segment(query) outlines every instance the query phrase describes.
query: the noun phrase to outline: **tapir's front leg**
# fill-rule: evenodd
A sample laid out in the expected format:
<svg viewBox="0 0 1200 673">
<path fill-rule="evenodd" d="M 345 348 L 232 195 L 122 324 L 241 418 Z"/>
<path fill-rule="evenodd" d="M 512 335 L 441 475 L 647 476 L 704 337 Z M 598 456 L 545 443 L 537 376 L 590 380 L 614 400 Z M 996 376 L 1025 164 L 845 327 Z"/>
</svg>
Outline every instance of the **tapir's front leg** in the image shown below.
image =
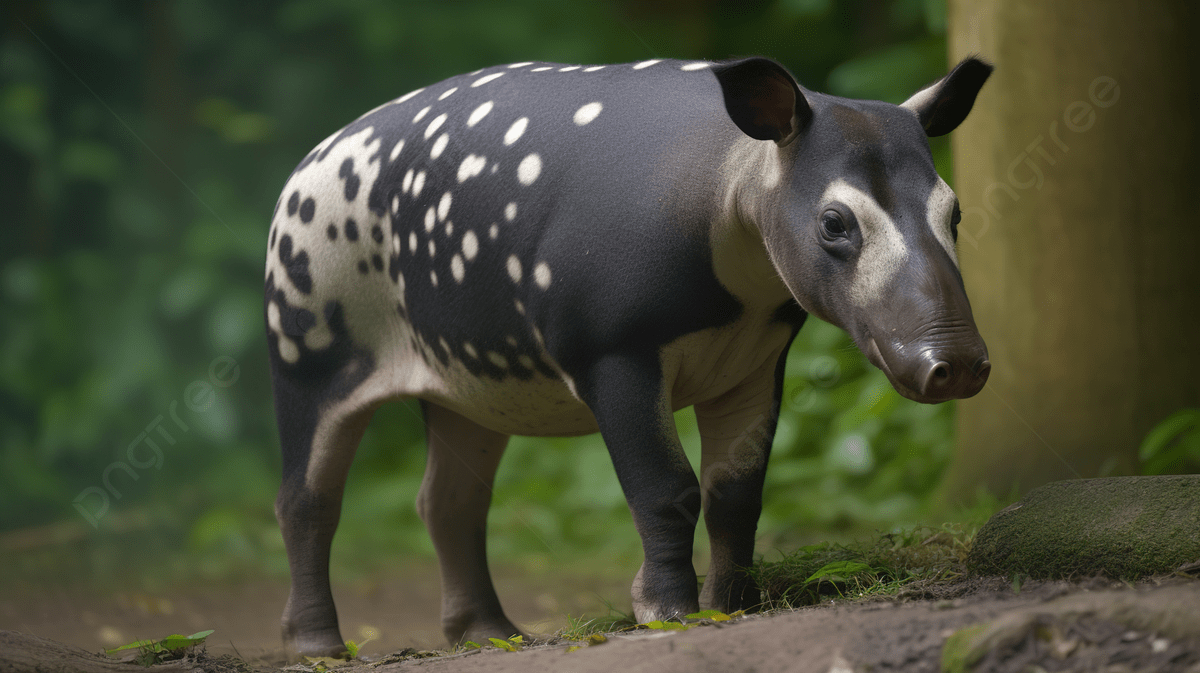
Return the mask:
<svg viewBox="0 0 1200 673">
<path fill-rule="evenodd" d="M 660 364 L 656 355 L 623 353 L 605 356 L 593 365 L 579 391 L 592 410 L 609 451 L 643 545 L 644 561 L 634 581 L 632 589 L 634 615 L 641 622 L 679 617 L 698 611 L 697 579 L 692 562 L 694 528 L 700 508 L 699 484 L 679 441 L 662 381 Z"/>
<path fill-rule="evenodd" d="M 702 447 L 701 471 L 703 488 L 705 521 L 711 544 L 711 561 L 700 602 L 703 607 L 728 612 L 754 608 L 761 603 L 759 587 L 743 570 L 752 564 L 757 523 L 762 510 L 762 493 L 769 455 L 779 413 L 787 346 L 780 353 L 766 359 L 760 368 L 742 383 L 718 398 L 695 406 Z"/>
</svg>

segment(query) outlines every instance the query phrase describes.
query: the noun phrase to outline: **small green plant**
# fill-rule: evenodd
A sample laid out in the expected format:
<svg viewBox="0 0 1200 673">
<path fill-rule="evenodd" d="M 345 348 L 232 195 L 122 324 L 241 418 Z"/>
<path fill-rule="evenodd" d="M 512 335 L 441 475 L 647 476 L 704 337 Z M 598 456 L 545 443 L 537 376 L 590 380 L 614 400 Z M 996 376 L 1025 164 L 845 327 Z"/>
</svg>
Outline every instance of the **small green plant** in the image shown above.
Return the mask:
<svg viewBox="0 0 1200 673">
<path fill-rule="evenodd" d="M 115 648 L 104 650 L 107 655 L 124 661 L 137 663 L 145 667 L 149 667 L 159 663 L 181 658 L 197 645 L 203 644 L 208 636 L 212 634 L 214 630 L 206 630 L 187 636 L 174 634 L 159 640 L 141 640 Z"/>
<path fill-rule="evenodd" d="M 1186 408 L 1173 413 L 1153 428 L 1148 434 L 1138 449 L 1142 475 L 1177 474 L 1185 474 L 1200 471 L 1200 409 Z"/>
</svg>

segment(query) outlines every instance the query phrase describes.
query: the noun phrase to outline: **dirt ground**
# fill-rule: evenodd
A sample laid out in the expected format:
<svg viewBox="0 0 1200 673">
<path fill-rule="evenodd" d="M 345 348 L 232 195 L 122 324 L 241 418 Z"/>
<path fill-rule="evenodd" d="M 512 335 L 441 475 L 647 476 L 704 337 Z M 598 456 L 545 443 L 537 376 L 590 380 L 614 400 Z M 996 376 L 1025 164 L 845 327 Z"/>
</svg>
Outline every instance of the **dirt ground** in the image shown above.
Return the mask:
<svg viewBox="0 0 1200 673">
<path fill-rule="evenodd" d="M 607 642 L 568 651 L 572 643 L 562 640 L 532 644 L 513 654 L 492 648 L 435 656 L 417 650 L 441 645 L 437 632 L 436 584 L 413 575 L 403 587 L 342 587 L 339 602 L 346 638 L 356 637 L 355 629 L 364 626 L 380 631 L 379 638 L 365 648 L 363 659 L 339 669 L 352 672 L 439 671 L 624 671 L 808 671 L 827 673 L 942 670 L 943 649 L 962 650 L 975 671 L 1160 671 L 1200 672 L 1200 581 L 1178 577 L 1162 577 L 1133 586 L 1106 581 L 1026 583 L 1017 593 L 1005 579 L 978 579 L 933 591 L 866 603 L 833 603 L 669 632 L 643 630 L 609 636 Z M 139 637 L 144 628 L 159 636 L 165 623 L 173 631 L 214 627 L 233 639 L 215 634 L 205 653 L 150 669 L 166 671 L 247 671 L 314 670 L 311 666 L 287 666 L 273 627 L 281 597 L 278 587 L 257 587 L 171 598 L 172 619 L 149 614 L 164 606 L 137 606 L 137 596 L 113 611 L 83 615 L 71 596 L 44 596 L 22 604 L 6 599 L 0 606 L 0 628 L 17 630 L 0 632 L 0 673 L 23 671 L 135 671 L 136 666 L 111 662 L 96 655 L 97 628 L 127 629 L 127 636 Z M 522 602 L 511 598 L 521 578 L 499 581 L 514 620 L 531 631 L 547 633 L 562 625 L 546 615 L 577 613 L 577 602 L 601 602 L 596 594 L 571 595 L 570 591 L 534 595 Z M 962 629 L 987 622 L 992 628 Z"/>
</svg>

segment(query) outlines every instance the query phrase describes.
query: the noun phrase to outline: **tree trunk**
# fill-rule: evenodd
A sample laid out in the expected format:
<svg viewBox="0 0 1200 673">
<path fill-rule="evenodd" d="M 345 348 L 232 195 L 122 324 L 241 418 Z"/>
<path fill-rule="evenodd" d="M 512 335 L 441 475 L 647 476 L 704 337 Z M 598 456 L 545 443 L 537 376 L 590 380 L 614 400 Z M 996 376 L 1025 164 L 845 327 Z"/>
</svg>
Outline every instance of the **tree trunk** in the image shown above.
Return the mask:
<svg viewBox="0 0 1200 673">
<path fill-rule="evenodd" d="M 1039 0 L 950 0 L 949 51 L 953 62 L 975 52 L 997 66 L 968 119 L 953 136 L 956 188 L 963 210 L 959 246 L 964 280 L 994 368 L 988 384 L 976 398 L 958 403 L 958 447 L 942 490 L 950 503 L 969 501 L 981 487 L 1002 496 L 1060 479 L 1135 473 L 1140 440 L 1158 422 L 1181 407 L 1200 405 L 1200 209 L 1195 200 L 1200 190 L 1200 143 L 1193 113 L 1200 76 L 1190 39 L 1200 13 L 1191 2 L 1043 2 Z"/>
</svg>

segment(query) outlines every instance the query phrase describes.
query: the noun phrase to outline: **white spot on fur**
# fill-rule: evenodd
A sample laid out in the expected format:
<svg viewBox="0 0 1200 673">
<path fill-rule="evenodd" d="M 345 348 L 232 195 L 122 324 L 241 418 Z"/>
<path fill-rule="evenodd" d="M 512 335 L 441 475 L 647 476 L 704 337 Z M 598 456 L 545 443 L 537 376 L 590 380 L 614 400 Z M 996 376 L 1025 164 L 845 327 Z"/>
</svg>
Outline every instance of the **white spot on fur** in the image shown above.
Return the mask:
<svg viewBox="0 0 1200 673">
<path fill-rule="evenodd" d="M 689 63 L 684 65 L 679 68 L 683 71 L 693 71 L 705 69 L 710 67 L 710 64 L 705 62 L 697 62 L 693 63 Z"/>
<path fill-rule="evenodd" d="M 432 206 L 427 209 L 424 220 L 424 224 L 426 232 L 431 232 L 436 221 L 436 210 Z"/>
<path fill-rule="evenodd" d="M 544 67 L 540 67 L 532 69 L 531 72 L 541 72 L 554 69 L 550 66 L 542 66 Z"/>
<path fill-rule="evenodd" d="M 436 245 L 434 240 L 430 239 L 428 242 L 428 250 L 430 258 L 434 257 L 436 253 Z"/>
<path fill-rule="evenodd" d="M 268 322 L 270 329 L 278 336 L 278 348 L 281 358 L 290 363 L 295 363 L 299 357 L 299 352 L 297 347 L 293 341 L 282 332 L 280 309 L 273 300 L 268 306 Z"/>
<path fill-rule="evenodd" d="M 514 306 L 516 310 L 519 314 L 523 316 L 527 313 L 524 304 L 517 298 L 514 302 Z"/>
<path fill-rule="evenodd" d="M 478 359 L 478 355 L 477 351 L 474 346 L 470 341 L 465 341 L 463 344 L 463 349 L 465 353 L 469 356 L 474 359 Z"/>
<path fill-rule="evenodd" d="M 392 202 L 392 213 L 399 213 L 399 195 L 393 195 Z"/>
<path fill-rule="evenodd" d="M 511 280 L 515 283 L 520 283 L 523 276 L 523 269 L 519 259 L 514 255 L 510 255 L 506 262 L 507 270 Z"/>
<path fill-rule="evenodd" d="M 333 338 L 327 324 L 323 321 L 318 320 L 304 335 L 304 342 L 306 347 L 311 350 L 320 350 L 329 346 L 332 342 Z"/>
<path fill-rule="evenodd" d="M 934 235 L 957 267 L 959 263 L 953 238 L 951 223 L 955 201 L 955 195 L 952 189 L 939 177 L 927 200 L 927 222 Z"/>
<path fill-rule="evenodd" d="M 474 109 L 468 118 L 467 123 L 467 127 L 472 127 L 481 121 L 486 116 L 490 113 L 494 106 L 493 101 L 487 101 Z"/>
<path fill-rule="evenodd" d="M 401 253 L 402 249 L 401 237 L 397 234 L 393 234 L 393 254 L 398 255 Z"/>
<path fill-rule="evenodd" d="M 488 232 L 490 240 L 496 240 L 498 236 L 499 230 L 498 225 L 493 223 L 489 228 L 489 232 Z"/>
<path fill-rule="evenodd" d="M 447 238 L 452 237 L 454 226 L 451 220 L 447 220 L 444 227 L 444 233 Z"/>
<path fill-rule="evenodd" d="M 521 353 L 518 357 L 518 362 L 525 368 L 530 370 L 534 369 L 534 363 L 531 357 Z"/>
<path fill-rule="evenodd" d="M 438 277 L 436 271 L 430 270 L 430 277 L 431 285 L 436 288 L 438 285 Z"/>
<path fill-rule="evenodd" d="M 411 188 L 413 184 L 414 171 L 410 168 L 405 174 L 402 183 L 402 193 L 408 193 Z"/>
<path fill-rule="evenodd" d="M 510 346 L 514 348 L 518 347 L 518 342 L 515 336 L 511 335 L 506 335 L 506 343 Z"/>
<path fill-rule="evenodd" d="M 439 221 L 445 220 L 448 214 L 451 204 L 452 198 L 451 193 L 448 191 L 442 195 L 437 207 L 437 216 Z"/>
<path fill-rule="evenodd" d="M 488 360 L 498 367 L 504 369 L 508 368 L 508 362 L 506 358 L 497 352 L 492 351 L 488 351 L 487 356 Z"/>
<path fill-rule="evenodd" d="M 510 222 L 514 220 L 517 214 L 517 204 L 514 202 L 510 202 L 505 206 L 504 213 L 505 220 Z"/>
<path fill-rule="evenodd" d="M 839 201 L 849 207 L 853 212 L 862 232 L 863 244 L 856 266 L 849 293 L 852 302 L 857 306 L 865 307 L 885 301 L 892 278 L 902 267 L 908 256 L 908 249 L 903 238 L 892 219 L 873 197 L 841 180 L 829 184 L 822 197 L 821 204 Z"/>
<path fill-rule="evenodd" d="M 576 65 L 572 66 L 569 66 L 562 68 L 559 69 L 559 72 L 567 72 L 575 70 L 580 68 L 582 66 Z"/>
<path fill-rule="evenodd" d="M 607 66 L 601 65 L 598 66 L 592 66 L 584 69 L 583 72 L 593 72 L 601 70 Z"/>
<path fill-rule="evenodd" d="M 535 182 L 540 175 L 542 167 L 542 162 L 539 155 L 535 153 L 527 156 L 521 161 L 518 167 L 518 179 L 521 184 L 527 186 Z"/>
<path fill-rule="evenodd" d="M 455 254 L 451 260 L 451 271 L 456 283 L 462 283 L 465 275 L 465 268 L 463 259 L 459 254 Z"/>
<path fill-rule="evenodd" d="M 438 98 L 439 101 L 443 100 L 447 98 L 456 92 L 458 88 L 454 87 L 441 94 Z"/>
<path fill-rule="evenodd" d="M 529 121 L 525 116 L 516 120 L 505 133 L 504 140 L 504 145 L 511 145 L 515 142 L 522 136 L 526 129 Z"/>
<path fill-rule="evenodd" d="M 463 161 L 458 168 L 457 179 L 460 183 L 478 175 L 482 172 L 486 165 L 487 161 L 486 157 L 469 154 Z"/>
<path fill-rule="evenodd" d="M 446 120 L 448 116 L 445 112 L 432 120 L 425 130 L 424 137 L 427 141 L 439 129 Z"/>
<path fill-rule="evenodd" d="M 521 62 L 517 63 L 514 63 L 507 66 L 509 69 L 513 69 L 525 67 L 532 64 L 534 62 Z"/>
<path fill-rule="evenodd" d="M 425 182 L 426 174 L 424 170 L 417 173 L 414 179 L 412 187 L 412 195 L 414 198 L 418 196 L 422 190 Z"/>
<path fill-rule="evenodd" d="M 597 118 L 603 108 L 602 102 L 593 102 L 582 106 L 575 113 L 573 118 L 576 125 L 583 126 L 588 124 Z"/>
<path fill-rule="evenodd" d="M 396 144 L 392 150 L 389 156 L 389 160 L 394 162 L 399 155 L 403 148 L 405 143 L 405 139 L 400 139 Z"/>
<path fill-rule="evenodd" d="M 471 87 L 479 87 L 504 75 L 504 72 L 498 72 L 481 77 L 471 84 Z"/>
<path fill-rule="evenodd" d="M 443 133 L 434 143 L 431 149 L 430 154 L 431 159 L 437 159 L 442 154 L 446 147 L 448 142 L 448 133 Z"/>
<path fill-rule="evenodd" d="M 417 246 L 418 242 L 416 232 L 410 232 L 408 242 L 409 249 L 410 253 L 415 254 L 417 250 Z"/>
<path fill-rule="evenodd" d="M 413 121 L 414 124 L 422 120 L 428 113 L 431 109 L 431 106 L 427 106 L 421 110 L 414 116 Z"/>
<path fill-rule="evenodd" d="M 422 92 L 425 88 L 419 88 L 404 95 L 399 98 L 395 99 L 394 103 L 403 103 Z"/>
<path fill-rule="evenodd" d="M 463 233 L 462 244 L 462 251 L 467 261 L 473 260 L 476 256 L 478 252 L 478 241 L 476 236 L 473 231 L 469 230 Z"/>
<path fill-rule="evenodd" d="M 641 62 L 633 66 L 633 69 L 638 70 L 644 69 L 654 65 L 662 61 L 659 59 L 652 59 L 645 61 Z"/>
<path fill-rule="evenodd" d="M 550 268 L 545 262 L 539 262 L 534 269 L 534 278 L 537 285 L 544 290 L 550 286 L 552 279 Z"/>
</svg>

